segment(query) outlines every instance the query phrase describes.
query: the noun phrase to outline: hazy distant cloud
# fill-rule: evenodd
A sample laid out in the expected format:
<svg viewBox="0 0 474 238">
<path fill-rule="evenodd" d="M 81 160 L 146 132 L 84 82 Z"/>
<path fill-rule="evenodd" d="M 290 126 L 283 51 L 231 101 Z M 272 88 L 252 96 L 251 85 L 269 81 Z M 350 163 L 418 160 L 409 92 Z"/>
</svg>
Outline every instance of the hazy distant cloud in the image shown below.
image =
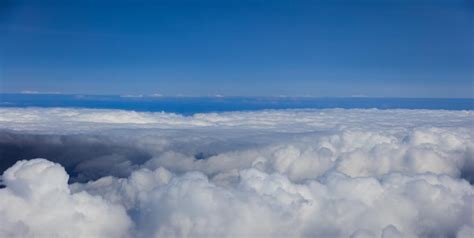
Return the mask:
<svg viewBox="0 0 474 238">
<path fill-rule="evenodd" d="M 61 92 L 53 91 L 42 91 L 28 90 L 24 90 L 19 92 L 22 94 L 61 94 Z"/>
<path fill-rule="evenodd" d="M 470 237 L 474 229 L 474 189 L 472 185 L 474 176 L 474 111 L 394 110 L 273 110 L 254 112 L 211 113 L 188 116 L 164 113 L 146 113 L 116 110 L 72 109 L 34 109 L 2 108 L 0 112 L 0 153 L 12 166 L 2 176 L 6 187 L 0 190 L 0 229 L 3 236 L 52 236 L 57 235 L 113 237 L 187 237 L 206 236 L 233 237 L 238 236 L 333 237 Z M 68 176 L 59 163 L 66 168 L 77 183 L 67 185 Z M 59 226 L 55 226 L 48 214 L 57 214 Z M 49 204 L 53 197 L 61 200 L 60 206 Z M 15 163 L 18 159 L 34 159 Z M 43 157 L 55 163 L 35 157 Z"/>
<path fill-rule="evenodd" d="M 157 98 L 165 96 L 159 93 L 154 93 L 152 94 L 147 95 L 141 94 L 128 94 L 120 95 L 120 97 L 125 98 L 143 98 L 147 97 L 152 98 Z"/>
<path fill-rule="evenodd" d="M 150 97 L 163 97 L 164 95 L 160 93 L 154 93 L 150 95 L 148 96 Z"/>
<path fill-rule="evenodd" d="M 145 96 L 141 94 L 136 95 L 130 94 L 126 94 L 124 95 L 120 95 L 120 97 L 127 98 L 142 98 Z"/>
</svg>

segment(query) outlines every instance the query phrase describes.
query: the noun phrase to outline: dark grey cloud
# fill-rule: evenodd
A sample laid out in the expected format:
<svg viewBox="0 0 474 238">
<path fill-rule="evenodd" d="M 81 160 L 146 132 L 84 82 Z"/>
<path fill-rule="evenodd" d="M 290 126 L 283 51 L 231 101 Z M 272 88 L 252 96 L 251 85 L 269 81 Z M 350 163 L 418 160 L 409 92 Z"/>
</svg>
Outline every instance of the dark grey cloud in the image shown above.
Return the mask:
<svg viewBox="0 0 474 238">
<path fill-rule="evenodd" d="M 0 173 L 13 165 L 16 161 L 21 160 L 37 158 L 47 158 L 51 161 L 56 162 L 64 166 L 66 170 L 71 177 L 71 181 L 85 181 L 94 180 L 104 176 L 110 175 L 120 177 L 125 177 L 129 175 L 138 164 L 141 164 L 151 158 L 151 154 L 145 150 L 128 145 L 115 142 L 104 136 L 92 135 L 48 135 L 28 134 L 18 133 L 4 130 L 0 132 Z"/>
</svg>

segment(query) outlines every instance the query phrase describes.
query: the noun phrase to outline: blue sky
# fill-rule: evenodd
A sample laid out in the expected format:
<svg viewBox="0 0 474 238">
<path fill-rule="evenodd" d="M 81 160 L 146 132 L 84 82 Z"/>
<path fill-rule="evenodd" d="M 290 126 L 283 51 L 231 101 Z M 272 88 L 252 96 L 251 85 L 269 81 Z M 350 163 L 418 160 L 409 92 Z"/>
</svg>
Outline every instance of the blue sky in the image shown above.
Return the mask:
<svg viewBox="0 0 474 238">
<path fill-rule="evenodd" d="M 2 0 L 0 6 L 0 92 L 27 91 L 98 94 L 149 94 L 206 96 L 219 94 L 229 96 L 349 96 L 396 97 L 473 97 L 473 27 L 474 5 L 468 0 L 316 1 L 275 0 L 185 1 L 88 1 L 49 0 L 39 1 Z"/>
</svg>

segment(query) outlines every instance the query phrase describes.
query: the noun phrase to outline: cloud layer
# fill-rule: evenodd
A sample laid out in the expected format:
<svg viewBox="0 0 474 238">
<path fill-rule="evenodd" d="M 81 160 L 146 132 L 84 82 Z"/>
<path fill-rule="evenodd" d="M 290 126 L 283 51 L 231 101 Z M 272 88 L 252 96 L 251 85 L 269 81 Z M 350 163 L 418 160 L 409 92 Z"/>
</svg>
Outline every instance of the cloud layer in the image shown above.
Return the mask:
<svg viewBox="0 0 474 238">
<path fill-rule="evenodd" d="M 283 110 L 198 114 L 189 117 L 165 113 L 143 113 L 113 110 L 73 109 L 13 109 L 0 109 L 0 151 L 5 172 L 2 177 L 5 188 L 0 190 L 0 222 L 5 225 L 0 228 L 0 236 L 133 237 L 357 237 L 471 237 L 474 230 L 474 142 L 474 111 L 392 110 Z"/>
</svg>

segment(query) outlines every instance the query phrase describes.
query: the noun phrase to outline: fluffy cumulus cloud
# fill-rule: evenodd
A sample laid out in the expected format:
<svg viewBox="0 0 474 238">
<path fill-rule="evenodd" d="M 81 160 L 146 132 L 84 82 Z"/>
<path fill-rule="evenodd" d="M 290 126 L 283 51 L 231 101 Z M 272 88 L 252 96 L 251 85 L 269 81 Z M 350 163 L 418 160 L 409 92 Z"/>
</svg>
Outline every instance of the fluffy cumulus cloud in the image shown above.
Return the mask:
<svg viewBox="0 0 474 238">
<path fill-rule="evenodd" d="M 109 203 L 99 196 L 93 196 L 86 192 L 80 192 L 72 194 L 68 186 L 68 176 L 64 169 L 59 165 L 43 159 L 36 159 L 28 161 L 19 161 L 3 173 L 3 178 L 6 188 L 0 190 L 0 220 L 2 225 L 0 229 L 0 236 L 5 237 L 104 237 L 125 237 L 131 226 L 131 222 L 123 207 Z"/>
<path fill-rule="evenodd" d="M 83 109 L 11 109 L 0 109 L 0 150 L 3 187 L 0 191 L 0 237 L 385 237 L 473 237 L 474 228 L 474 111 L 400 110 L 285 110 L 197 114 L 188 117 L 175 114 Z"/>
</svg>

